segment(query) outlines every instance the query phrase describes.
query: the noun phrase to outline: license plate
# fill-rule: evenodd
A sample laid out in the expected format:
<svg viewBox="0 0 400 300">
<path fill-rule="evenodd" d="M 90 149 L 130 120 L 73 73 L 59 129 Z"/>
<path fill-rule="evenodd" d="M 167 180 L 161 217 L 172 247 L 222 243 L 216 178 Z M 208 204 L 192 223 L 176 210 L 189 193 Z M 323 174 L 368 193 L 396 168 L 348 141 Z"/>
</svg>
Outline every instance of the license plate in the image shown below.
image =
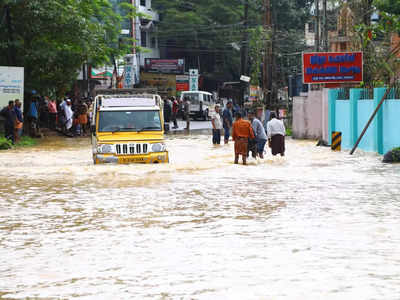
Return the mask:
<svg viewBox="0 0 400 300">
<path fill-rule="evenodd" d="M 145 162 L 145 159 L 143 158 L 121 158 L 121 162 L 124 163 L 136 163 Z"/>
</svg>

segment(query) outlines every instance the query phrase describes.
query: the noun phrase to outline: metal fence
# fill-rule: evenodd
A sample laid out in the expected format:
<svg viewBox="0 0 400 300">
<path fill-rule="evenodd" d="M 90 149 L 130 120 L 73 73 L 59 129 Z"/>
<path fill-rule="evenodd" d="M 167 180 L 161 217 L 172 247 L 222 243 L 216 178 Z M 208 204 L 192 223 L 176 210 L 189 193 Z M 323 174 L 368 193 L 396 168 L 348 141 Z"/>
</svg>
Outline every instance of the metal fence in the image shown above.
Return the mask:
<svg viewBox="0 0 400 300">
<path fill-rule="evenodd" d="M 394 87 L 391 90 L 388 95 L 386 99 L 396 99 L 400 100 L 400 83 L 396 83 Z"/>
<path fill-rule="evenodd" d="M 374 98 L 374 90 L 372 89 L 362 89 L 361 91 L 359 100 L 373 100 Z"/>
<path fill-rule="evenodd" d="M 350 88 L 346 88 L 348 87 L 344 88 L 340 88 L 338 92 L 338 99 L 341 100 L 349 100 L 350 98 Z"/>
</svg>

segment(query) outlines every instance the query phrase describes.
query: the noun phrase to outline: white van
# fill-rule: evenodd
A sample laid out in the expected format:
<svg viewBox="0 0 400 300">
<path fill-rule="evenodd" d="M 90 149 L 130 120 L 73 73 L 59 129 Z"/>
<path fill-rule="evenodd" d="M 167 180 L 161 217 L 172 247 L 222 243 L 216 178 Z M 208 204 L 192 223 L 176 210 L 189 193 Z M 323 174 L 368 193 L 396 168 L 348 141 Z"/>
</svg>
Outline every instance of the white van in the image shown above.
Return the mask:
<svg viewBox="0 0 400 300">
<path fill-rule="evenodd" d="M 204 120 L 208 120 L 211 114 L 215 109 L 215 100 L 212 94 L 208 92 L 202 91 L 185 91 L 180 95 L 182 102 L 185 98 L 189 98 L 190 104 L 190 116 L 196 119 L 198 118 Z"/>
</svg>

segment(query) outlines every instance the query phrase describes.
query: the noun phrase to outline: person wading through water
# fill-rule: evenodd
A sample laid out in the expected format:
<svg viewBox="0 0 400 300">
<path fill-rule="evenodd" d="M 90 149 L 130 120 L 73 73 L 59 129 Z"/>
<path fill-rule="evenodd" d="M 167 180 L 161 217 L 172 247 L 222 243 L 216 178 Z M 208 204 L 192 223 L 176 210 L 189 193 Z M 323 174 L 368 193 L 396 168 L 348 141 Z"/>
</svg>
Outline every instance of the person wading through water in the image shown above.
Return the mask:
<svg viewBox="0 0 400 300">
<path fill-rule="evenodd" d="M 255 139 L 254 133 L 251 125 L 249 121 L 243 120 L 240 112 L 236 112 L 235 115 L 236 120 L 233 125 L 232 137 L 235 143 L 234 145 L 235 155 L 235 164 L 238 164 L 239 155 L 242 155 L 243 164 L 246 165 L 247 154 L 248 148 L 248 138 Z"/>
<path fill-rule="evenodd" d="M 253 131 L 256 137 L 256 149 L 259 156 L 262 160 L 264 158 L 263 154 L 264 152 L 264 148 L 267 141 L 267 135 L 263 126 L 260 120 L 256 118 L 256 114 L 252 110 L 248 115 L 250 121 L 252 125 Z"/>
<path fill-rule="evenodd" d="M 279 154 L 282 156 L 286 155 L 285 154 L 285 136 L 286 132 L 285 127 L 283 123 L 283 121 L 277 119 L 276 114 L 275 112 L 271 112 L 271 119 L 267 124 L 267 132 L 269 144 L 273 156 Z"/>
<path fill-rule="evenodd" d="M 184 100 L 184 116 L 186 120 L 186 126 L 185 130 L 190 130 L 190 102 L 188 97 L 185 97 Z"/>
</svg>

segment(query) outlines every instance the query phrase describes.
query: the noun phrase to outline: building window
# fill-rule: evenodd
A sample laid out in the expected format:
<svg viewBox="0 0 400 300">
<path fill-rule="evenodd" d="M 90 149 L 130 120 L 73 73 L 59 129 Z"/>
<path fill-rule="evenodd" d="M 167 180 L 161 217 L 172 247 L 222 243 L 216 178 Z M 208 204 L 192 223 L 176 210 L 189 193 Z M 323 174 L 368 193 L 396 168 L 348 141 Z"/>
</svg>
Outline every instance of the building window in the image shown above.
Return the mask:
<svg viewBox="0 0 400 300">
<path fill-rule="evenodd" d="M 147 47 L 147 32 L 143 31 L 141 31 L 141 46 L 143 47 Z"/>
<path fill-rule="evenodd" d="M 154 48 L 152 49 L 156 48 L 156 37 L 151 37 L 151 48 Z"/>
<path fill-rule="evenodd" d="M 314 33 L 315 31 L 315 24 L 314 22 L 310 22 L 309 24 L 308 22 L 308 29 L 309 33 Z"/>
<path fill-rule="evenodd" d="M 146 7 L 146 0 L 140 0 L 140 5 Z"/>
</svg>

